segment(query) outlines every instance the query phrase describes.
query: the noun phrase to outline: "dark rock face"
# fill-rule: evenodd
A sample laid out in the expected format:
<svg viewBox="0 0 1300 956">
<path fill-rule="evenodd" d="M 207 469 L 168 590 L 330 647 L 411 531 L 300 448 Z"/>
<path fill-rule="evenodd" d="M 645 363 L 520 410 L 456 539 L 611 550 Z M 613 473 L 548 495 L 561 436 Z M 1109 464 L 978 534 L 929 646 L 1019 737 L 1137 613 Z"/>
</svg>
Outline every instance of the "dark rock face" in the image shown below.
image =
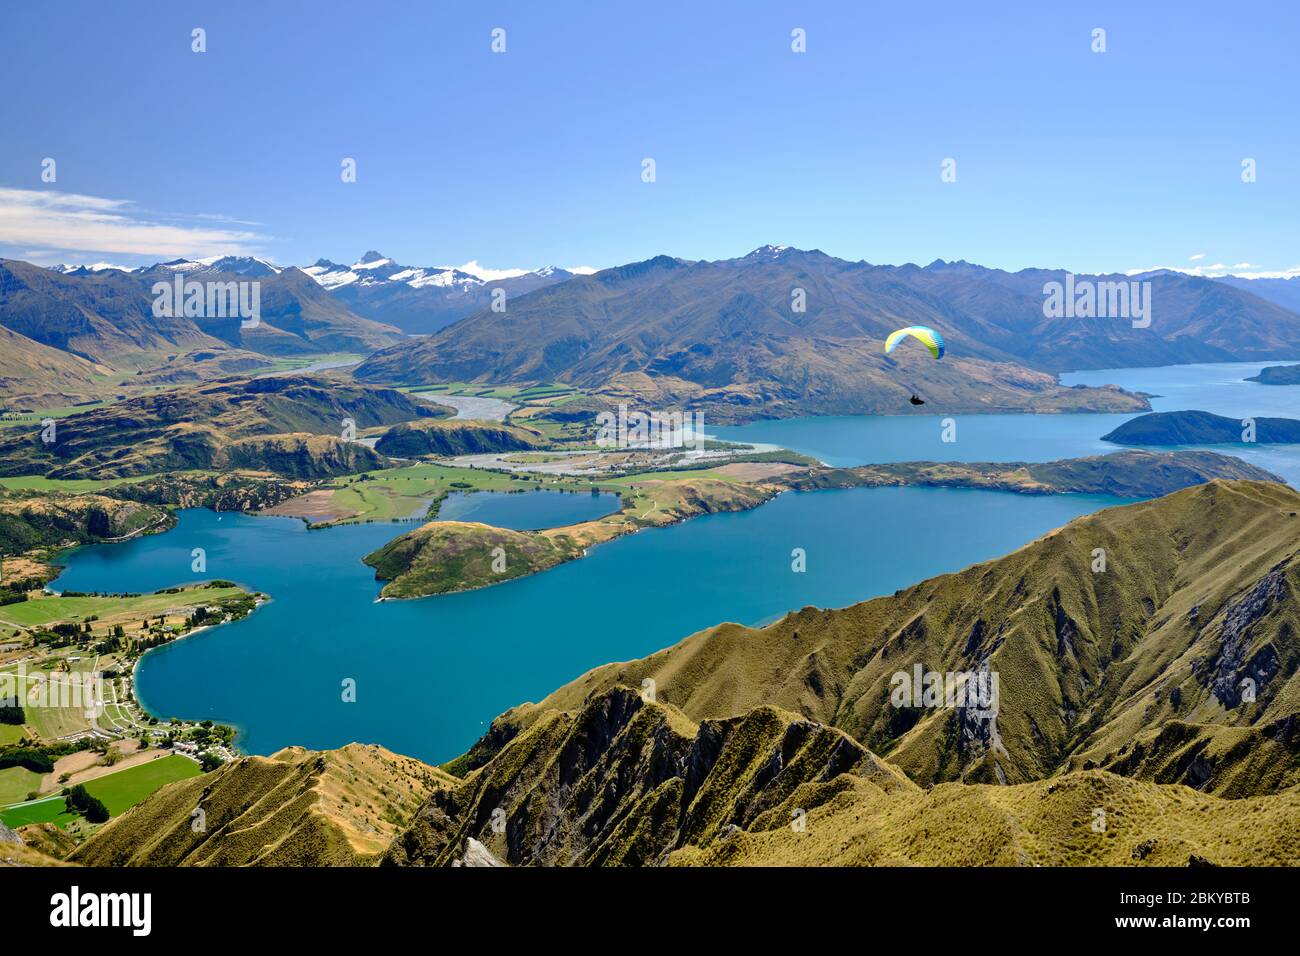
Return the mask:
<svg viewBox="0 0 1300 956">
<path fill-rule="evenodd" d="M 1056 652 L 1058 657 L 1075 656 L 1074 643 L 1079 634 L 1078 627 L 1061 603 L 1061 595 L 1059 589 L 1053 589 L 1049 609 L 1052 614 L 1056 641 Z"/>
<path fill-rule="evenodd" d="M 1275 568 L 1253 588 L 1229 606 L 1225 612 L 1220 637 L 1221 647 L 1216 659 L 1211 662 L 1210 690 L 1225 708 L 1235 708 L 1243 702 L 1243 690 L 1252 686 L 1256 695 L 1279 668 L 1276 652 L 1267 645 L 1248 659 L 1252 644 L 1252 628 L 1271 613 L 1287 592 L 1286 567 L 1280 566 Z"/>
<path fill-rule="evenodd" d="M 764 707 L 737 718 L 705 721 L 689 734 L 682 717 L 664 706 L 648 702 L 632 689 L 617 687 L 590 700 L 581 711 L 549 715 L 507 743 L 460 789 L 436 793 L 408 830 L 394 844 L 383 861 L 387 865 L 452 865 L 463 856 L 466 839 L 476 840 L 511 865 L 643 865 L 659 863 L 671 851 L 687 844 L 705 845 L 727 833 L 788 824 L 796 808 L 805 810 L 838 791 L 834 781 L 862 775 L 892 786 L 898 780 L 869 752 L 841 732 Z M 801 803 L 791 803 L 798 789 Z"/>
</svg>

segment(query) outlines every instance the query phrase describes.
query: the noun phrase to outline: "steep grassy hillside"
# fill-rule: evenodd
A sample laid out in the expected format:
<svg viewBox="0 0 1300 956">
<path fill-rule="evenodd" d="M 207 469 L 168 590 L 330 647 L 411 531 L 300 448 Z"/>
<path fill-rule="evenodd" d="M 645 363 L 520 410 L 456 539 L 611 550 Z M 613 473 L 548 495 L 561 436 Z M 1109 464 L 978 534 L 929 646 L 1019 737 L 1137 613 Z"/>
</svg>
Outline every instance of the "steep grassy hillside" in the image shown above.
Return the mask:
<svg viewBox="0 0 1300 956">
<path fill-rule="evenodd" d="M 24 837 L 0 822 L 0 868 L 11 867 L 44 866 L 58 866 L 62 865 L 55 856 L 49 853 L 50 846 L 42 845 L 29 845 Z M 23 828 L 28 831 L 33 828 Z"/>
<path fill-rule="evenodd" d="M 1185 866 L 1196 862 L 1230 866 L 1300 864 L 1300 789 L 1240 801 L 1213 797 L 1182 786 L 1163 786 L 1093 770 L 1015 786 L 944 784 L 925 791 L 842 732 L 770 707 L 758 707 L 739 717 L 695 723 L 671 705 L 649 702 L 630 688 L 614 687 L 592 696 L 576 711 L 550 711 L 454 788 L 436 792 L 382 859 L 384 865 L 458 865 L 469 849 L 512 865 L 668 865 Z"/>
<path fill-rule="evenodd" d="M 171 784 L 100 830 L 71 857 L 72 862 L 93 866 L 138 866 L 241 865 L 284 866 L 367 865 L 381 854 L 433 791 L 454 782 L 442 771 L 371 745 L 353 744 L 338 750 L 319 752 L 290 747 L 270 757 L 244 757 L 208 774 Z M 196 824 L 195 810 L 202 810 L 202 826 Z"/>
<path fill-rule="evenodd" d="M 1300 792 L 1294 788 L 1273 796 L 1234 801 L 1209 796 L 1181 786 L 1160 786 L 1093 770 L 1016 786 L 943 784 L 921 795 L 897 792 L 883 795 L 855 781 L 829 802 L 808 812 L 802 832 L 785 825 L 738 834 L 702 849 L 689 847 L 670 856 L 669 865 L 816 866 L 1205 866 L 1295 866 L 1300 864 Z"/>
<path fill-rule="evenodd" d="M 0 491 L 0 553 L 11 556 L 39 548 L 88 543 L 122 537 L 148 529 L 163 530 L 170 519 L 166 511 L 150 504 L 125 501 L 107 495 L 93 494 L 76 495 L 19 491 Z"/>
<path fill-rule="evenodd" d="M 167 471 L 219 468 L 261 468 L 303 478 L 382 466 L 382 459 L 363 446 L 344 446 L 341 437 L 348 419 L 359 429 L 433 416 L 436 410 L 397 391 L 318 381 L 302 375 L 255 379 L 234 379 L 158 392 L 77 414 L 58 422 L 52 443 L 43 441 L 39 429 L 0 433 L 0 475 L 42 474 L 54 478 L 113 478 Z M 329 441 L 305 441 L 293 432 L 331 437 Z"/>
<path fill-rule="evenodd" d="M 1040 463 L 1022 462 L 996 463 L 978 462 L 906 462 L 814 470 L 787 482 L 798 490 L 905 485 L 998 489 L 1033 494 L 1077 493 L 1111 495 L 1121 497 L 1155 497 L 1214 479 L 1241 479 L 1284 483 L 1282 478 L 1236 458 L 1211 452 L 1154 453 L 1142 451 L 1126 451 L 1104 455 Z"/>
<path fill-rule="evenodd" d="M 802 609 L 761 630 L 723 623 L 645 659 L 597 668 L 543 700 L 506 713 L 468 758 L 476 766 L 503 740 L 551 710 L 570 710 L 608 687 L 654 679 L 660 696 L 695 719 L 730 717 L 764 705 L 777 706 L 842 729 L 905 770 L 917 782 L 1030 782 L 1069 767 L 1104 766 L 1235 796 L 1277 790 L 1299 783 L 1300 635 L 1300 492 L 1272 483 L 1213 481 L 1163 498 L 1082 517 L 1009 555 L 841 610 Z M 911 675 L 918 665 L 923 671 L 998 674 L 1001 696 L 995 708 L 893 706 L 894 675 Z"/>
<path fill-rule="evenodd" d="M 0 259 L 0 325 L 44 345 L 106 365 L 135 353 L 180 351 L 221 345 L 219 340 L 199 328 L 190 318 L 154 316 L 148 286 L 135 276 L 111 269 L 73 277 L 21 261 Z"/>
<path fill-rule="evenodd" d="M 81 357 L 37 342 L 0 325 L 0 399 L 7 407 L 59 405 L 69 401 L 80 400 L 96 388 L 96 377 L 108 374 L 110 370 Z"/>
<path fill-rule="evenodd" d="M 242 438 L 225 446 L 215 445 L 208 467 L 219 469 L 256 469 L 294 478 L 311 480 L 365 472 L 385 467 L 388 463 L 383 456 L 366 446 L 355 442 L 345 441 L 335 436 L 296 433 Z"/>
</svg>

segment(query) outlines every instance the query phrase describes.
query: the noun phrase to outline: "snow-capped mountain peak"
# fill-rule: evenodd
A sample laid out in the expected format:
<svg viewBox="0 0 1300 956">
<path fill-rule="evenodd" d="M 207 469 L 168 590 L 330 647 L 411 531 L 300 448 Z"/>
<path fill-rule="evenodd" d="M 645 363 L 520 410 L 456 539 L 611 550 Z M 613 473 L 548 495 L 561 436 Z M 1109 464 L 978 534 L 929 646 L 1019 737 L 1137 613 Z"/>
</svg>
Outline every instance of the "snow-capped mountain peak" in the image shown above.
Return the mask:
<svg viewBox="0 0 1300 956">
<path fill-rule="evenodd" d="M 571 277 L 574 273 L 553 265 L 534 270 L 476 270 L 472 261 L 468 267 L 442 266 L 420 267 L 403 265 L 375 250 L 369 250 L 349 266 L 324 258 L 301 270 L 325 288 L 333 290 L 352 285 L 371 287 L 391 283 L 400 283 L 415 289 L 436 287 L 468 293 L 486 286 L 502 285 L 524 291 Z"/>
<path fill-rule="evenodd" d="M 768 244 L 759 247 L 747 255 L 745 259 L 774 259 L 779 257 L 786 252 L 790 251 L 791 247 L 786 245 L 778 245 Z"/>
<path fill-rule="evenodd" d="M 135 271 L 128 267 L 105 262 L 75 265 L 71 264 L 60 264 L 49 267 L 54 271 L 64 274 L 77 274 L 81 275 L 114 270 L 126 273 Z"/>
<path fill-rule="evenodd" d="M 210 257 L 196 260 L 208 270 L 220 272 L 231 272 L 255 277 L 278 274 L 282 268 L 256 256 L 234 256 L 229 255 Z"/>
</svg>

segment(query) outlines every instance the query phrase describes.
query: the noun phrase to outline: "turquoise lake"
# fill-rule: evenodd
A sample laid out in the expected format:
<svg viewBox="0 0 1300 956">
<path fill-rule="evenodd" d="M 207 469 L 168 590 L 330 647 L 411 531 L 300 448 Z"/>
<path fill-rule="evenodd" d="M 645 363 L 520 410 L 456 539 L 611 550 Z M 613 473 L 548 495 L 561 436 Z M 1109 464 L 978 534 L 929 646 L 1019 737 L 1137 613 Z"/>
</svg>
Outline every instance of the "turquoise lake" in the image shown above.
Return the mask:
<svg viewBox="0 0 1300 956">
<path fill-rule="evenodd" d="M 56 587 L 76 590 L 145 591 L 192 581 L 190 549 L 207 550 L 207 578 L 230 578 L 273 599 L 245 620 L 203 632 L 145 655 L 137 671 L 137 690 L 151 713 L 234 723 L 244 751 L 267 754 L 288 744 L 330 748 L 352 741 L 373 742 L 428 761 L 444 761 L 464 751 L 500 712 L 524 700 L 536 700 L 595 665 L 643 656 L 722 620 L 760 625 L 805 605 L 840 607 L 1008 552 L 1070 519 L 1120 501 L 1094 496 L 1033 496 L 960 489 L 883 488 L 785 494 L 751 512 L 704 516 L 673 527 L 641 532 L 595 548 L 587 557 L 528 578 L 473 592 L 408 601 L 375 601 L 380 585 L 359 559 L 406 529 L 394 524 L 369 524 L 310 531 L 298 520 L 183 510 L 176 528 L 164 534 L 71 552 Z M 912 459 L 1043 460 L 1116 450 L 1098 437 L 1131 416 L 1068 415 L 982 416 L 958 416 L 958 443 L 942 444 L 938 417 L 804 419 L 711 430 L 724 437 L 780 443 L 836 464 Z M 1241 381 L 1263 365 L 1222 365 L 1080 373 L 1067 377 L 1067 384 L 1111 382 L 1166 396 L 1153 401 L 1157 409 L 1198 408 L 1229 415 L 1297 415 L 1300 387 L 1259 386 Z M 488 508 L 495 523 L 531 528 L 557 517 L 538 508 L 609 508 L 600 498 L 534 493 L 463 502 L 453 508 Z M 1300 446 L 1234 447 L 1229 450 L 1300 483 Z M 807 552 L 807 572 L 790 570 L 794 547 Z M 342 702 L 342 681 L 356 680 L 357 702 Z"/>
<path fill-rule="evenodd" d="M 807 454 L 837 466 L 911 460 L 958 461 L 1044 461 L 1123 450 L 1100 438 L 1134 415 L 1065 414 L 1061 415 L 956 415 L 957 442 L 942 442 L 942 421 L 947 415 L 908 415 L 894 416 L 827 417 L 766 421 L 735 427 L 707 427 L 710 435 L 730 440 L 774 444 Z M 1244 381 L 1270 363 L 1261 362 L 1189 365 L 1157 368 L 1090 371 L 1062 375 L 1063 385 L 1116 385 L 1154 395 L 1151 401 L 1154 411 L 1197 409 L 1232 417 L 1300 417 L 1300 386 L 1266 386 Z M 1300 486 L 1300 446 L 1234 444 L 1230 446 L 1198 446 L 1238 456 Z"/>
</svg>

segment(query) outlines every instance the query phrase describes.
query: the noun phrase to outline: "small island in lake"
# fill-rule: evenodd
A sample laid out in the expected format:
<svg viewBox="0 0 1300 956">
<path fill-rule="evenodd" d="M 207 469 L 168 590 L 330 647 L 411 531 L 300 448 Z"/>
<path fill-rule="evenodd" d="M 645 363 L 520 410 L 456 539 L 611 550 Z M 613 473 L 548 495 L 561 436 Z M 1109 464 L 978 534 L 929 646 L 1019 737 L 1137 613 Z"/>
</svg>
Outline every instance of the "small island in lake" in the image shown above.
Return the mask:
<svg viewBox="0 0 1300 956">
<path fill-rule="evenodd" d="M 1128 421 L 1104 436 L 1102 440 L 1118 444 L 1166 446 L 1202 444 L 1235 444 L 1243 442 L 1247 426 L 1242 419 L 1215 415 L 1204 411 L 1188 410 L 1147 414 Z M 1253 442 L 1261 444 L 1279 444 L 1300 443 L 1300 420 L 1281 418 L 1259 417 L 1247 421 L 1253 421 L 1254 429 Z"/>
<path fill-rule="evenodd" d="M 1249 377 L 1245 380 L 1267 385 L 1295 385 L 1300 384 L 1300 363 L 1291 365 L 1272 366 L 1262 369 L 1258 375 Z"/>
</svg>

